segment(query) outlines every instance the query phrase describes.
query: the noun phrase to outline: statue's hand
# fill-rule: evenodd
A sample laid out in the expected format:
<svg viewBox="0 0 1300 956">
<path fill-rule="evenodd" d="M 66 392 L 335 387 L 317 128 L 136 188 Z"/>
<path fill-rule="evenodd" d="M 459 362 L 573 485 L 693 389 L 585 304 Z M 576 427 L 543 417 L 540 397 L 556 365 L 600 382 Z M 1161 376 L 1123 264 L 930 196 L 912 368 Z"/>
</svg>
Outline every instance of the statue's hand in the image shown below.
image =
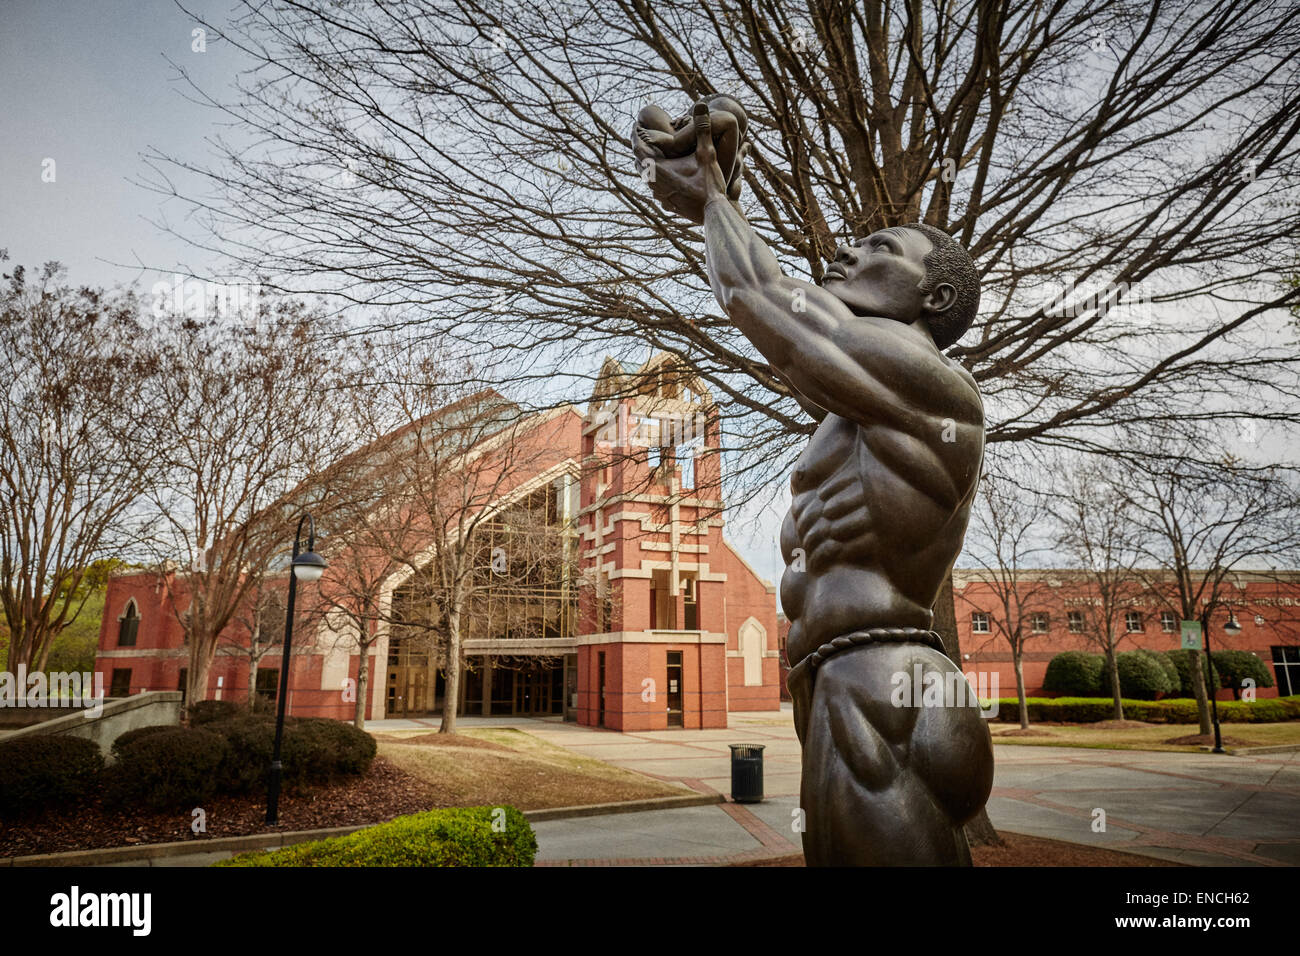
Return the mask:
<svg viewBox="0 0 1300 956">
<path fill-rule="evenodd" d="M 677 158 L 657 157 L 634 135 L 633 142 L 639 168 L 650 183 L 653 195 L 666 210 L 679 214 L 697 224 L 702 224 L 705 205 L 711 197 L 726 194 L 732 199 L 739 198 L 745 153 L 749 150 L 748 142 L 742 146 L 729 182 L 718 164 L 710 126 L 708 107 L 702 100 L 694 106 L 693 119 L 697 135 L 696 149 L 693 153 Z"/>
</svg>

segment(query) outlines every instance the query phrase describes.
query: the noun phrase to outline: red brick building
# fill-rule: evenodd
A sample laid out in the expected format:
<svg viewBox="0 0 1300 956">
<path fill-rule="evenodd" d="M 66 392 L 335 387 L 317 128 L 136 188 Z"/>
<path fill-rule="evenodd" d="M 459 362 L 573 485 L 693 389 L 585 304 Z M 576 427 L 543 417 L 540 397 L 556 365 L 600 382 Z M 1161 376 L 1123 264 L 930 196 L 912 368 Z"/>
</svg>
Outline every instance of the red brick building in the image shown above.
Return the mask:
<svg viewBox="0 0 1300 956">
<path fill-rule="evenodd" d="M 1258 697 L 1300 694 L 1300 572 L 1242 572 L 1229 575 L 1226 592 L 1210 617 L 1211 650 L 1242 650 L 1254 653 L 1274 674 L 1275 688 L 1258 688 Z M 1086 605 L 1096 600 L 1076 570 L 1021 571 L 1024 627 L 1028 635 L 1021 665 L 1028 695 L 1040 696 L 1048 661 L 1065 650 L 1100 651 L 1086 638 Z M 1004 634 L 1006 617 L 999 591 L 986 571 L 959 568 L 954 571 L 954 593 L 963 671 L 989 674 L 990 683 L 995 674 L 1002 697 L 1014 697 L 1016 685 L 1010 647 Z M 1180 648 L 1180 621 L 1171 587 L 1165 592 L 1142 591 L 1124 600 L 1119 651 L 1136 649 L 1169 650 Z M 1230 607 L 1242 631 L 1231 637 L 1223 630 Z M 1220 690 L 1220 699 L 1233 699 L 1230 689 Z"/>
<path fill-rule="evenodd" d="M 776 587 L 760 578 L 725 539 L 717 413 L 707 392 L 682 376 L 664 354 L 632 372 L 607 359 L 586 414 L 570 406 L 531 419 L 524 440 L 533 444 L 528 471 L 507 483 L 493 509 L 533 507 L 577 548 L 584 587 L 575 580 L 510 594 L 511 614 L 476 618 L 463 627 L 467 666 L 461 682 L 459 711 L 470 714 L 559 715 L 585 724 L 627 730 L 726 726 L 727 712 L 779 709 L 779 674 Z M 188 654 L 176 610 L 188 604 L 184 572 L 120 574 L 109 582 L 96 664 L 112 696 L 184 688 Z M 287 703 L 290 714 L 350 719 L 355 705 L 346 693 L 359 668 L 356 647 L 338 620 L 325 614 L 303 635 L 296 624 Z M 446 675 L 427 646 L 381 621 L 371 651 L 367 717 L 436 715 L 442 710 Z M 224 652 L 213 661 L 207 696 L 244 702 L 252 684 L 270 701 L 278 691 L 280 648 L 265 656 L 253 675 L 244 648 L 250 640 L 249 614 L 227 628 Z M 385 581 L 381 605 L 388 612 L 410 573 Z M 330 589 L 332 569 L 317 585 L 299 585 L 299 603 L 312 602 L 314 589 Z M 334 548 L 349 547 L 347 528 L 324 528 Z"/>
</svg>

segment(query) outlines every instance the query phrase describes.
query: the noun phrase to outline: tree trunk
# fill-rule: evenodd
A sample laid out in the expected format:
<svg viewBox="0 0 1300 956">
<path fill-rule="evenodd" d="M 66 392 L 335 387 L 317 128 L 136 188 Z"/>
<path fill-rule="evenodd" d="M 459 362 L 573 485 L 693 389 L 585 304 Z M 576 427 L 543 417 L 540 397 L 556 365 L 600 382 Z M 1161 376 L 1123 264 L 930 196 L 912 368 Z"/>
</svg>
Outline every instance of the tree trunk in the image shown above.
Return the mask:
<svg viewBox="0 0 1300 956">
<path fill-rule="evenodd" d="M 933 610 L 932 629 L 940 635 L 947 655 L 960 670 L 962 662 L 955 612 L 955 602 L 951 571 L 943 584 Z M 970 846 L 1004 845 L 988 817 L 986 808 L 982 807 L 979 812 L 964 828 L 966 837 Z"/>
<path fill-rule="evenodd" d="M 207 694 L 211 665 L 211 657 L 200 652 L 197 641 L 192 637 L 189 667 L 187 675 L 187 682 L 186 705 L 191 706 L 195 703 L 207 699 Z"/>
<path fill-rule="evenodd" d="M 1022 658 L 1022 648 L 1016 647 L 1013 651 L 1013 659 L 1019 706 L 1019 717 L 1021 729 L 1029 729 L 1027 699 L 1023 675 Z"/>
<path fill-rule="evenodd" d="M 248 669 L 248 707 L 250 713 L 256 713 L 256 704 L 257 690 L 256 686 L 259 658 L 250 653 Z"/>
<path fill-rule="evenodd" d="M 1112 717 L 1116 720 L 1123 720 L 1122 691 L 1119 678 L 1116 653 L 1113 645 L 1108 645 L 1106 652 L 1106 665 L 1112 687 L 1113 711 Z"/>
<path fill-rule="evenodd" d="M 1188 660 L 1191 670 L 1194 695 L 1197 703 L 1199 730 L 1200 734 L 1207 735 L 1212 732 L 1212 728 L 1206 684 L 1205 665 L 1201 652 L 1193 649 L 1189 651 Z"/>
<path fill-rule="evenodd" d="M 459 625 L 460 619 L 460 609 L 454 606 L 448 617 L 447 678 L 441 726 L 438 733 L 455 733 L 461 674 L 461 663 L 460 656 L 461 638 Z"/>
<path fill-rule="evenodd" d="M 368 697 L 369 663 L 368 646 L 363 644 L 360 648 L 357 683 L 357 692 L 354 715 L 354 726 L 358 729 L 364 729 L 365 719 L 365 708 Z"/>
</svg>

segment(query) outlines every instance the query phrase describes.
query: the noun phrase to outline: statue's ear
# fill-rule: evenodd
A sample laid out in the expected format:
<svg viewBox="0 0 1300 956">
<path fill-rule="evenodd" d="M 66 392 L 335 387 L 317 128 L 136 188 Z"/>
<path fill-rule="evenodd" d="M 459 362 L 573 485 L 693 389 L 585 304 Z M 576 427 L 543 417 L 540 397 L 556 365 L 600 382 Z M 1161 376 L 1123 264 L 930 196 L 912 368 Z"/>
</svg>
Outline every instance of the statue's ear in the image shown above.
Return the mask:
<svg viewBox="0 0 1300 956">
<path fill-rule="evenodd" d="M 928 293 L 923 306 L 932 313 L 941 313 L 946 311 L 954 305 L 956 297 L 956 289 L 951 283 L 939 283 Z"/>
</svg>

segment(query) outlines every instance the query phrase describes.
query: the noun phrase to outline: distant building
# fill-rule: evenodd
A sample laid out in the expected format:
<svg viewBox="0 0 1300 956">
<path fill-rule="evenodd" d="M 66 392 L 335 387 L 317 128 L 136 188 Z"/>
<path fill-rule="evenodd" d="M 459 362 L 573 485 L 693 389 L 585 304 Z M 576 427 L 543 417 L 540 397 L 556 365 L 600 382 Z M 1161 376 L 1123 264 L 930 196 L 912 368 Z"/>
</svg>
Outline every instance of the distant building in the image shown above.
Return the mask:
<svg viewBox="0 0 1300 956">
<path fill-rule="evenodd" d="M 662 353 L 631 373 L 611 358 L 603 366 L 586 415 L 571 406 L 530 419 L 525 440 L 536 445 L 531 474 L 521 475 L 492 507 L 534 512 L 578 551 L 576 564 L 590 587 L 565 578 L 498 590 L 463 629 L 467 660 L 458 707 L 460 713 L 554 716 L 618 730 L 725 727 L 727 712 L 779 709 L 781 673 L 775 586 L 758 576 L 724 537 L 717 412 L 708 394 Z M 109 581 L 96 665 L 112 696 L 184 688 L 188 655 L 176 610 L 188 603 L 184 571 L 123 574 Z M 401 626 L 382 623 L 371 656 L 367 718 L 436 716 L 442 710 L 446 681 L 435 650 Z M 295 630 L 287 706 L 291 714 L 351 719 L 355 705 L 346 698 L 347 681 L 357 675 L 359 658 L 342 638 L 342 627 L 327 616 L 308 635 Z M 251 683 L 269 704 L 279 690 L 280 648 L 269 653 L 251 676 L 248 658 L 237 653 L 250 637 L 247 614 L 226 630 L 233 653 L 217 655 L 210 675 L 208 697 L 247 701 Z M 408 576 L 395 574 L 384 587 L 384 607 L 401 607 Z M 348 548 L 348 528 L 329 528 L 330 546 Z M 483 534 L 508 540 L 509 527 L 489 520 Z M 313 585 L 298 588 L 299 601 L 311 601 Z"/>
<path fill-rule="evenodd" d="M 1256 654 L 1273 672 L 1276 687 L 1257 689 L 1258 698 L 1300 694 L 1300 571 L 1248 572 L 1229 574 L 1224 606 L 1215 607 L 1210 618 L 1210 650 L 1243 650 Z M 1048 661 L 1065 650 L 1099 651 L 1086 638 L 1086 603 L 1096 600 L 1079 570 L 1057 569 L 1021 573 L 1027 633 L 1022 665 L 1028 695 L 1040 695 Z M 1010 647 L 998 624 L 1007 618 L 989 572 L 961 568 L 954 570 L 954 594 L 963 670 L 997 674 L 1001 697 L 1014 696 L 1016 685 Z M 1164 591 L 1137 593 L 1125 600 L 1120 623 L 1123 638 L 1117 649 L 1173 650 L 1180 647 L 1180 625 L 1172 583 Z M 1230 607 L 1242 633 L 1231 637 L 1223 631 Z M 1220 690 L 1220 699 L 1233 699 L 1230 689 Z M 1158 580 L 1158 574 L 1148 572 L 1147 578 Z"/>
</svg>

